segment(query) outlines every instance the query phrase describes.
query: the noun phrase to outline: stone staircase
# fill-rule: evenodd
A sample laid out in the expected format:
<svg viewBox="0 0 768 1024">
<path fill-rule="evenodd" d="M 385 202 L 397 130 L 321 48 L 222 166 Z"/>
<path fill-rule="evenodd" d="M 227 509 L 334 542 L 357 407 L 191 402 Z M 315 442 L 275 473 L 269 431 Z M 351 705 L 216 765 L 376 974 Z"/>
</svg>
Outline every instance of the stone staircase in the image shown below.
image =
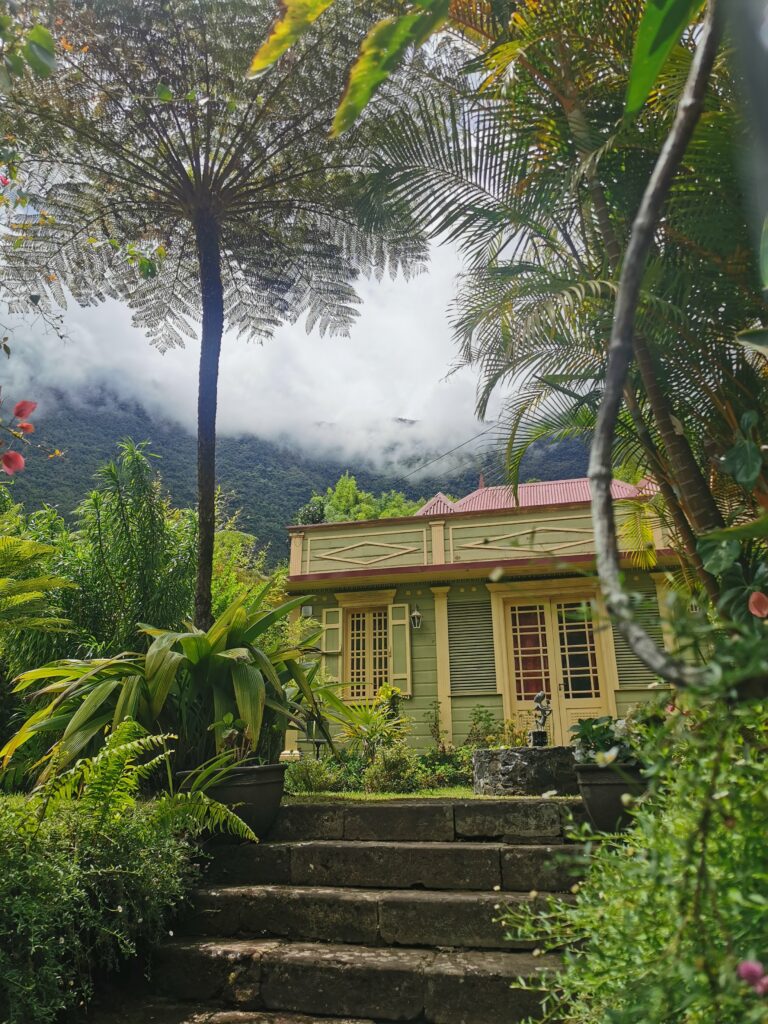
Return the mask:
<svg viewBox="0 0 768 1024">
<path fill-rule="evenodd" d="M 538 1014 L 540 993 L 509 988 L 512 980 L 545 972 L 553 967 L 553 958 L 532 956 L 530 944 L 508 941 L 496 920 L 500 905 L 532 899 L 531 890 L 566 893 L 580 872 L 580 849 L 564 841 L 564 824 L 579 802 L 538 799 L 497 799 L 493 800 L 294 803 L 284 807 L 268 842 L 216 847 L 203 884 L 179 936 L 165 946 L 152 970 L 152 989 L 161 1001 L 142 1005 L 141 1024 L 307 1024 L 331 1017 L 349 1021 L 418 1021 L 430 1024 L 507 1024 Z"/>
</svg>

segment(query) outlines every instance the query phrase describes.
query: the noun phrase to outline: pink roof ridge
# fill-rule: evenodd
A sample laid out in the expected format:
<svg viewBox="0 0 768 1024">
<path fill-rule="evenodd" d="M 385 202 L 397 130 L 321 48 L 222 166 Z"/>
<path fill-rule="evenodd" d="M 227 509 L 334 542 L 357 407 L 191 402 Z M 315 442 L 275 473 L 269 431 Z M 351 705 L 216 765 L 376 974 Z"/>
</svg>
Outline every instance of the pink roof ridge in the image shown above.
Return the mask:
<svg viewBox="0 0 768 1024">
<path fill-rule="evenodd" d="M 441 492 L 439 492 L 415 513 L 420 516 L 449 514 L 457 511 L 457 505 L 448 498 Z"/>
<path fill-rule="evenodd" d="M 588 504 L 591 498 L 589 480 L 585 477 L 572 479 L 521 484 L 517 488 L 517 501 L 512 485 L 480 487 L 454 503 L 440 492 L 418 510 L 417 515 L 435 515 L 474 511 L 490 511 L 517 508 L 531 508 L 565 504 Z M 615 500 L 648 496 L 649 490 L 647 483 L 637 486 L 614 479 L 612 486 L 612 495 Z"/>
</svg>

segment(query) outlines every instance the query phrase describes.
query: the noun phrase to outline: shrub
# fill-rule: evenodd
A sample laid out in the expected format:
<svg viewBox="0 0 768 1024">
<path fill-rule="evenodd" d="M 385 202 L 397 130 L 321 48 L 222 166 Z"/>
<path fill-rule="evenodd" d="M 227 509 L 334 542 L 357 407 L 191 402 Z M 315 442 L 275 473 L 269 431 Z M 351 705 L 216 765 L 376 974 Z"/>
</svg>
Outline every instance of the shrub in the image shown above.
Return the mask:
<svg viewBox="0 0 768 1024">
<path fill-rule="evenodd" d="M 431 788 L 471 785 L 473 778 L 472 754 L 474 747 L 463 745 L 457 748 L 439 749 L 431 750 L 420 758 L 421 763 L 426 779 L 426 785 Z"/>
<path fill-rule="evenodd" d="M 766 890 L 768 863 L 765 823 L 768 818 L 768 704 L 728 704 L 702 700 L 669 713 L 662 727 L 645 724 L 649 740 L 640 755 L 652 767 L 653 790 L 636 807 L 633 827 L 622 837 L 602 837 L 594 844 L 587 874 L 572 905 L 553 899 L 541 918 L 526 912 L 510 912 L 506 920 L 514 936 L 533 938 L 543 950 L 556 949 L 566 952 L 560 976 L 548 979 L 548 1017 L 569 1024 L 732 1024 L 763 1024 L 768 1003 L 762 984 L 744 979 L 752 961 L 768 962 L 768 920 Z"/>
<path fill-rule="evenodd" d="M 286 771 L 286 786 L 289 793 L 340 792 L 346 788 L 346 779 L 342 766 L 330 758 L 316 759 L 309 757 L 305 757 L 300 760 L 290 763 Z"/>
<path fill-rule="evenodd" d="M 420 764 L 418 756 L 403 743 L 397 743 L 378 750 L 371 763 L 363 773 L 363 786 L 366 792 L 376 793 L 385 792 L 398 792 L 402 793 L 413 792 L 425 787 L 427 780 L 425 773 Z"/>
<path fill-rule="evenodd" d="M 146 737 L 134 722 L 124 722 L 94 759 L 84 760 L 32 797 L 0 797 L 0 1019 L 6 1024 L 52 1024 L 64 1011 L 84 1005 L 91 993 L 95 976 L 111 969 L 167 933 L 170 916 L 184 898 L 194 878 L 189 837 L 207 828 L 228 827 L 244 838 L 248 831 L 237 816 L 199 791 L 164 796 L 150 802 L 137 799 L 140 783 L 166 759 L 156 753 L 168 737 Z"/>
</svg>

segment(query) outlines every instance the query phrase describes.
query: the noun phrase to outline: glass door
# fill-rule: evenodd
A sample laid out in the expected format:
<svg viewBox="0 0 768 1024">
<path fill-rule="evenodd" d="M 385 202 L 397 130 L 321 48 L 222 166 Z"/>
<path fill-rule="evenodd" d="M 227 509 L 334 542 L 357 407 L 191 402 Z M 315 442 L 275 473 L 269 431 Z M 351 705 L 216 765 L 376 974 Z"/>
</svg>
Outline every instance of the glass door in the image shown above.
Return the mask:
<svg viewBox="0 0 768 1024">
<path fill-rule="evenodd" d="M 601 679 L 599 646 L 596 641 L 593 609 L 589 601 L 574 600 L 564 601 L 555 598 L 534 602 L 515 602 L 507 604 L 508 642 L 510 662 L 510 678 L 516 720 L 527 729 L 533 726 L 534 698 L 542 689 L 551 701 L 553 714 L 547 723 L 549 743 L 568 745 L 571 740 L 570 728 L 581 719 L 606 714 L 608 710 L 607 696 Z"/>
</svg>

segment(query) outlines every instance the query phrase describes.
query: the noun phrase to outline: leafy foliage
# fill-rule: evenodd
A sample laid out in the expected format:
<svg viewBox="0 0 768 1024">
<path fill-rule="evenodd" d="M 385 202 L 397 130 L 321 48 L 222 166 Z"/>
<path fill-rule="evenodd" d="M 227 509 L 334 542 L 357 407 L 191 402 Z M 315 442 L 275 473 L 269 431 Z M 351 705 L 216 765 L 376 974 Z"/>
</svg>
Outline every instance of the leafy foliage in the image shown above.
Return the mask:
<svg viewBox="0 0 768 1024">
<path fill-rule="evenodd" d="M 81 1009 L 92 993 L 95 978 L 167 935 L 171 915 L 183 902 L 195 878 L 191 839 L 206 829 L 225 827 L 244 838 L 253 838 L 233 812 L 200 794 L 166 795 L 154 802 L 139 799 L 142 783 L 165 761 L 165 737 L 149 737 L 133 722 L 125 722 L 115 730 L 94 760 L 80 762 L 31 797 L 0 798 L 0 1017 L 11 1024 L 53 1024 L 65 1010 Z"/>
<path fill-rule="evenodd" d="M 768 941 L 765 882 L 768 872 L 768 853 L 764 839 L 764 822 L 768 807 L 766 743 L 768 708 L 763 704 L 729 706 L 694 700 L 647 732 L 646 759 L 653 763 L 653 791 L 634 810 L 634 825 L 625 837 L 595 837 L 586 876 L 571 904 L 550 897 L 544 916 L 508 910 L 505 919 L 512 935 L 533 937 L 541 950 L 562 950 L 565 964 L 545 998 L 547 1011 L 565 1024 L 660 1024 L 710 1024 L 737 1020 L 754 1024 L 765 1020 L 765 1001 L 736 974 L 740 961 L 764 959 Z"/>
<path fill-rule="evenodd" d="M 425 502 L 424 498 L 410 499 L 400 491 L 388 490 L 377 497 L 372 493 L 359 489 L 356 478 L 350 472 L 345 472 L 336 482 L 333 487 L 328 487 L 324 495 L 315 493 L 308 503 L 299 510 L 295 518 L 297 523 L 341 522 L 393 518 L 413 515 Z"/>
<path fill-rule="evenodd" d="M 196 531 L 193 513 L 173 509 L 152 463 L 148 445 L 124 441 L 118 445 L 118 458 L 97 470 L 97 485 L 78 506 L 73 531 L 50 506 L 25 518 L 19 509 L 15 529 L 34 539 L 28 543 L 46 543 L 46 570 L 58 577 L 59 585 L 49 597 L 69 623 L 66 633 L 16 634 L 4 644 L 5 657 L 12 674 L 54 659 L 69 656 L 103 656 L 127 649 L 140 649 L 147 644 L 136 623 L 148 620 L 166 628 L 179 625 L 191 612 L 194 581 Z"/>
<path fill-rule="evenodd" d="M 178 767 L 195 768 L 223 745 L 226 715 L 243 720 L 249 751 L 258 751 L 267 704 L 275 705 L 283 734 L 292 709 L 286 687 L 290 682 L 296 687 L 298 700 L 315 710 L 315 694 L 300 661 L 305 653 L 278 629 L 289 613 L 306 598 L 296 597 L 274 608 L 268 604 L 271 581 L 254 598 L 244 593 L 204 632 L 191 625 L 183 632 L 146 626 L 142 630 L 153 639 L 146 654 L 124 653 L 109 658 L 61 661 L 21 674 L 16 692 L 30 691 L 38 707 L 1 751 L 6 766 L 13 754 L 41 732 L 59 735 L 47 754 L 44 778 L 68 765 L 83 752 L 103 741 L 105 730 L 117 728 L 125 719 L 135 719 L 149 732 L 172 731 L 179 736 Z"/>
<path fill-rule="evenodd" d="M 647 98 L 674 46 L 678 43 L 683 32 L 703 6 L 702 0 L 648 0 L 637 31 L 626 100 L 626 115 L 635 116 Z"/>
</svg>

